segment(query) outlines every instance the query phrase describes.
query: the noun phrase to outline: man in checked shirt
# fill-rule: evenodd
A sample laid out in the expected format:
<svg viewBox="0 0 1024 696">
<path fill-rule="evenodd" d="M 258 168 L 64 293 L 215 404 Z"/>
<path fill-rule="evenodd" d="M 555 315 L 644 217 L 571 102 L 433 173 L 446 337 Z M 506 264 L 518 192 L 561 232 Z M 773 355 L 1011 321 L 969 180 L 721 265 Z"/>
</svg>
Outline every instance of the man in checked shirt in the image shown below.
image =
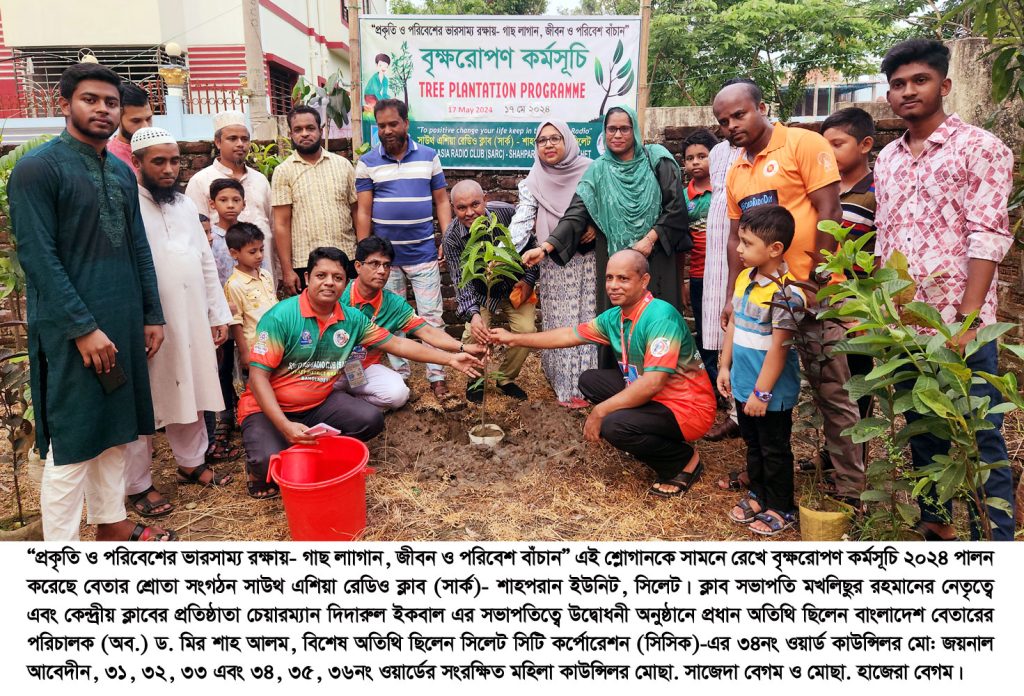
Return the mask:
<svg viewBox="0 0 1024 696">
<path fill-rule="evenodd" d="M 976 311 L 978 315 L 960 341 L 961 349 L 976 337 L 979 327 L 997 322 L 997 267 L 1012 244 L 1006 204 L 1012 183 L 1013 158 L 1010 149 L 995 136 L 943 111 L 942 99 L 951 91 L 951 81 L 947 76 L 950 51 L 939 41 L 919 39 L 898 43 L 885 56 L 880 66 L 889 83 L 887 98 L 893 110 L 909 127 L 902 137 L 886 146 L 875 163 L 878 232 L 875 254 L 885 260 L 897 249 L 908 258 L 910 274 L 916 284 L 916 299 L 937 308 L 945 322 L 961 321 Z M 926 540 L 949 540 L 955 537 L 948 511 L 923 498 L 918 500 L 922 513 L 920 532 Z M 992 463 L 1008 459 L 1002 431 L 1003 414 L 988 415 L 995 428 L 979 432 L 977 439 L 981 462 Z M 930 464 L 935 456 L 947 453 L 950 443 L 927 433 L 910 440 L 915 469 Z M 1007 466 L 991 469 L 984 493 L 1014 503 L 1011 469 Z M 997 346 L 993 340 L 967 358 L 971 369 L 997 374 L 998 366 Z M 993 540 L 1013 540 L 1014 516 L 989 505 Z M 971 395 L 990 398 L 992 407 L 1002 400 L 997 390 L 988 384 L 972 386 Z M 908 411 L 908 421 L 917 415 Z"/>
</svg>

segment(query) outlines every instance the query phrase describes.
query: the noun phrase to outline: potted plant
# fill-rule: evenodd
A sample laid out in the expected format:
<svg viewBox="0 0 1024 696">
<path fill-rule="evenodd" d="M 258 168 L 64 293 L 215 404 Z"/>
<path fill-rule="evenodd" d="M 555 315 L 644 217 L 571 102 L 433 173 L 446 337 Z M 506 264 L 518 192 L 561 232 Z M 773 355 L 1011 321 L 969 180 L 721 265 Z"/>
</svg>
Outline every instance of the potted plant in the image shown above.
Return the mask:
<svg viewBox="0 0 1024 696">
<path fill-rule="evenodd" d="M 833 498 L 824 492 L 825 476 L 820 457 L 817 457 L 812 477 L 801 489 L 799 500 L 800 530 L 802 541 L 839 541 L 849 533 L 855 512 L 851 506 Z M 794 425 L 794 431 L 806 430 L 814 433 L 813 449 L 817 452 L 823 449 L 820 435 L 821 415 L 813 401 L 804 401 L 796 408 L 800 418 Z"/>
<path fill-rule="evenodd" d="M 478 217 L 470 227 L 469 237 L 460 259 L 461 276 L 459 288 L 475 282 L 484 288 L 485 305 L 489 305 L 495 287 L 506 281 L 517 282 L 523 273 L 522 261 L 511 238 L 510 231 L 492 214 Z M 486 388 L 484 388 L 480 409 L 480 423 L 469 430 L 471 442 L 493 446 L 498 444 L 504 436 L 502 429 L 496 424 L 486 422 Z M 485 386 L 488 379 L 501 379 L 500 371 L 488 371 L 489 353 L 484 356 L 483 374 L 471 387 Z M 489 328 L 489 322 L 485 322 L 485 329 Z"/>
<path fill-rule="evenodd" d="M 998 323 L 981 327 L 974 338 L 960 350 L 956 347 L 977 314 L 968 315 L 963 322 L 946 323 L 935 308 L 914 299 L 916 287 L 908 272 L 907 259 L 897 251 L 879 269 L 872 254 L 862 249 L 872 236 L 868 234 L 850 241 L 847 230 L 831 220 L 819 224 L 820 229 L 838 239 L 837 251 L 825 252 L 822 267 L 847 279 L 819 290 L 818 299 L 830 302 L 822 318 L 854 322 L 858 333 L 832 347 L 834 351 L 872 356 L 876 367 L 866 375 L 853 377 L 846 385 L 853 399 L 868 393 L 876 397 L 881 409 L 880 417 L 866 418 L 844 431 L 856 444 L 881 439 L 886 445 L 888 463 L 874 471 L 890 474 L 890 490 L 883 496 L 876 488 L 865 492 L 862 499 L 869 503 L 892 503 L 891 512 L 910 522 L 910 506 L 900 507 L 891 495 L 904 492 L 895 473 L 902 468 L 902 452 L 914 435 L 928 432 L 950 442 L 949 454 L 937 457 L 928 465 L 910 473 L 915 478 L 909 496 L 930 496 L 940 505 L 959 498 L 975 511 L 981 536 L 991 537 L 990 508 L 1010 513 L 1010 501 L 986 496 L 982 487 L 991 469 L 1010 465 L 1007 461 L 982 464 L 977 445 L 977 433 L 993 426 L 984 418 L 991 413 L 1008 413 L 1024 406 L 1014 373 L 999 376 L 971 369 L 966 358 L 1015 327 L 1014 323 Z M 1006 401 L 998 406 L 970 394 L 971 385 L 982 379 L 996 388 Z M 897 428 L 896 417 L 913 410 L 919 417 Z M 1024 358 L 1024 346 L 1004 345 L 1004 349 Z"/>
</svg>

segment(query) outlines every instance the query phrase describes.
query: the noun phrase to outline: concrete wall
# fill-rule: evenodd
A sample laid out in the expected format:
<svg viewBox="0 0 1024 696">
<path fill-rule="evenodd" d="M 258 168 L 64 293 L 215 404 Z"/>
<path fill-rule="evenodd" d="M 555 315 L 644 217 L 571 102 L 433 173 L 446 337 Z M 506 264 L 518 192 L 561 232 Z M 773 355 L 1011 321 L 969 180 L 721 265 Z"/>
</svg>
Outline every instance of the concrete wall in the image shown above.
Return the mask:
<svg viewBox="0 0 1024 696">
<path fill-rule="evenodd" d="M 1024 146 L 1024 132 L 1018 124 L 1024 116 L 1024 107 L 1019 100 L 1001 108 L 991 99 L 991 72 L 993 60 L 985 55 L 991 45 L 984 39 L 972 38 L 948 42 L 951 52 L 949 76 L 952 82 L 952 89 L 944 104 L 947 113 L 957 113 L 967 122 L 988 128 L 1017 152 Z"/>
<path fill-rule="evenodd" d="M 3 18 L 5 41 L 8 46 L 78 46 L 101 45 L 155 45 L 161 42 L 161 24 L 158 0 L 132 0 L 128 2 L 113 0 L 0 0 L 0 14 Z"/>
</svg>

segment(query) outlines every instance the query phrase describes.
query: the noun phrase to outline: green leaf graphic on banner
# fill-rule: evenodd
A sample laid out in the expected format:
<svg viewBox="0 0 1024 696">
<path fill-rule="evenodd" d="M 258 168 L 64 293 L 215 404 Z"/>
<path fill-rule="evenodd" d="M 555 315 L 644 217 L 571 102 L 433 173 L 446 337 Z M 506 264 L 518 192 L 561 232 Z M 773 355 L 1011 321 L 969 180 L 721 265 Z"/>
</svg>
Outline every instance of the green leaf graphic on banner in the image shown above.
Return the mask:
<svg viewBox="0 0 1024 696">
<path fill-rule="evenodd" d="M 612 67 L 617 64 L 621 59 L 623 54 L 624 48 L 621 38 L 617 43 L 615 51 L 613 56 Z"/>
<path fill-rule="evenodd" d="M 604 73 L 600 59 L 595 57 L 595 79 L 597 83 L 603 85 Z"/>
</svg>

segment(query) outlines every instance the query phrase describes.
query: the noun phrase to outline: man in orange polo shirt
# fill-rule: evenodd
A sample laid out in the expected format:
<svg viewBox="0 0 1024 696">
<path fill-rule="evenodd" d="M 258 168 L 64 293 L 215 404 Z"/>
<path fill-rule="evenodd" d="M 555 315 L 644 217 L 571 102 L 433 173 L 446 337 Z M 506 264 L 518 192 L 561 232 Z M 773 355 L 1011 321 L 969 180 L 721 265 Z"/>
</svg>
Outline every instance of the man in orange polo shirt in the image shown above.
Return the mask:
<svg viewBox="0 0 1024 696">
<path fill-rule="evenodd" d="M 832 148 L 824 138 L 815 132 L 770 123 L 760 89 L 754 84 L 740 83 L 726 86 L 715 97 L 713 109 L 720 126 L 733 145 L 744 148 L 726 177 L 726 193 L 731 224 L 729 247 L 729 283 L 734 284 L 741 267 L 738 251 L 739 219 L 744 211 L 761 205 L 778 204 L 789 210 L 796 222 L 794 239 L 784 258 L 792 274 L 800 280 L 820 285 L 829 281 L 813 271 L 820 260 L 819 249 L 834 249 L 836 240 L 817 230 L 818 222 L 824 220 L 842 221 L 842 211 L 839 199 L 840 176 Z M 845 329 L 836 322 L 821 322 L 809 311 L 799 325 L 797 346 L 818 407 L 822 414 L 826 446 L 836 470 L 834 476 L 837 496 L 860 507 L 860 493 L 866 484 L 862 449 L 840 434 L 859 420 L 859 412 L 844 386 L 851 376 L 845 356 L 826 352 L 822 346 L 845 337 Z M 731 306 L 727 304 L 722 311 L 723 326 L 727 325 Z"/>
</svg>

